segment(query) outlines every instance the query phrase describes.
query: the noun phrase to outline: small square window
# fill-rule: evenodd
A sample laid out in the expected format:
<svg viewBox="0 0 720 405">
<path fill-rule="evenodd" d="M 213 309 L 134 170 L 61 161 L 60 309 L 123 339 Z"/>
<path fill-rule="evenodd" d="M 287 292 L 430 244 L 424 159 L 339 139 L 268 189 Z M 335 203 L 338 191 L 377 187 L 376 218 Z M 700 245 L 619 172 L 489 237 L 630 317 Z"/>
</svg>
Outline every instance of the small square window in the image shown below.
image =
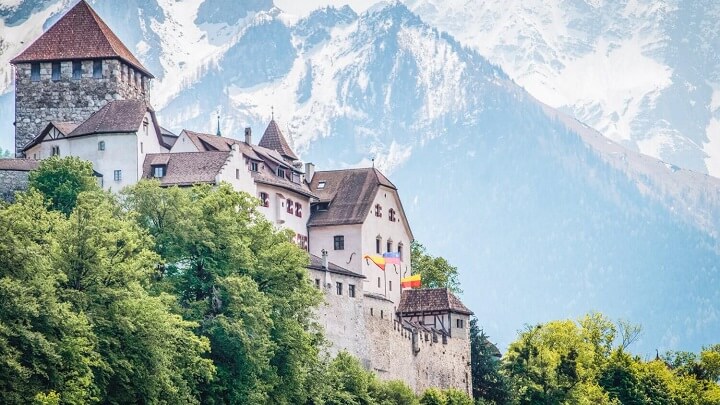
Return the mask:
<svg viewBox="0 0 720 405">
<path fill-rule="evenodd" d="M 102 78 L 103 74 L 102 60 L 96 60 L 94 61 L 93 62 L 93 77 L 96 78 Z"/>
<path fill-rule="evenodd" d="M 114 170 L 114 181 L 118 182 L 122 180 L 122 171 L 120 170 Z"/>
<path fill-rule="evenodd" d="M 31 81 L 39 81 L 40 79 L 40 63 L 31 63 Z"/>
<path fill-rule="evenodd" d="M 98 150 L 100 151 L 104 151 L 105 149 L 105 141 L 99 141 L 98 144 Z"/>
<path fill-rule="evenodd" d="M 324 181 L 320 181 L 318 184 L 317 189 L 324 189 L 326 185 L 326 182 Z"/>
<path fill-rule="evenodd" d="M 52 146 L 51 151 L 51 156 L 59 156 L 60 154 L 60 150 L 59 146 Z"/>
<path fill-rule="evenodd" d="M 337 295 L 342 295 L 343 288 L 343 284 L 339 282 L 336 282 L 336 289 Z"/>
<path fill-rule="evenodd" d="M 61 66 L 60 62 L 52 62 L 52 80 L 55 81 L 59 81 L 61 78 Z"/>
<path fill-rule="evenodd" d="M 349 284 L 348 287 L 348 296 L 351 297 L 355 297 L 355 285 Z"/>
<path fill-rule="evenodd" d="M 335 236 L 334 237 L 334 250 L 344 250 L 344 235 L 337 235 Z"/>
<path fill-rule="evenodd" d="M 81 79 L 82 75 L 82 66 L 81 61 L 73 61 L 72 64 L 72 78 L 78 80 L 76 79 Z"/>
</svg>

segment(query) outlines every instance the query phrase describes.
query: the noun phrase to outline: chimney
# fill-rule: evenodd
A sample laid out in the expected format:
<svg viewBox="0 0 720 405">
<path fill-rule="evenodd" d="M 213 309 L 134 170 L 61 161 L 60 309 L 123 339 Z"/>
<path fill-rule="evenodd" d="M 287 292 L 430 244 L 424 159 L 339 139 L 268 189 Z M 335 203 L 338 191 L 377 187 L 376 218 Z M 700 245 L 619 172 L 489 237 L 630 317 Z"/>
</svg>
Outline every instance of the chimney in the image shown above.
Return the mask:
<svg viewBox="0 0 720 405">
<path fill-rule="evenodd" d="M 252 142 L 252 132 L 251 127 L 246 127 L 245 130 L 245 143 L 247 144 L 251 144 Z"/>
<path fill-rule="evenodd" d="M 327 250 L 323 249 L 322 248 L 321 255 L 322 253 L 323 267 L 326 270 L 328 270 L 328 254 Z"/>
<path fill-rule="evenodd" d="M 305 179 L 307 183 L 311 183 L 311 182 L 314 175 L 315 167 L 316 166 L 312 163 L 309 162 L 305 164 Z"/>
</svg>

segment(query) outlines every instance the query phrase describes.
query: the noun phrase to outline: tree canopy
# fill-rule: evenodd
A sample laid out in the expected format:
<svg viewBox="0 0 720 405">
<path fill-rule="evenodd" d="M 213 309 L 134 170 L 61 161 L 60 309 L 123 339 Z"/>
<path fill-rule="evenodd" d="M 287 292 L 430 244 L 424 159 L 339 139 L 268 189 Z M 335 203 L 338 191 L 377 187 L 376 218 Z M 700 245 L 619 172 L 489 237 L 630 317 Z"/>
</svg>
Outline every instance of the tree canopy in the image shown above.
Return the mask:
<svg viewBox="0 0 720 405">
<path fill-rule="evenodd" d="M 411 255 L 413 274 L 421 274 L 422 286 L 426 288 L 441 288 L 445 287 L 457 294 L 462 292 L 460 285 L 459 276 L 457 267 L 451 265 L 445 258 L 437 256 L 437 257 L 430 255 L 425 247 L 419 241 L 413 241 L 411 245 Z"/>
</svg>

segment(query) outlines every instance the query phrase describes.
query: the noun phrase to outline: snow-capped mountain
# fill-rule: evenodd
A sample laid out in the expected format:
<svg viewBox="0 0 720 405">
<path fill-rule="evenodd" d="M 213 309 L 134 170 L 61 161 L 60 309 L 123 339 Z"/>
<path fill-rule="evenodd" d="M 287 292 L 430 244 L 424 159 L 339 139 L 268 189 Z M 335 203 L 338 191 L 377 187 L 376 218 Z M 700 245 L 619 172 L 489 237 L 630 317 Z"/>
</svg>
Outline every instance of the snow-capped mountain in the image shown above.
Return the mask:
<svg viewBox="0 0 720 405">
<path fill-rule="evenodd" d="M 720 243 L 720 180 L 642 155 L 612 142 L 597 132 L 533 98 L 498 67 L 472 49 L 427 24 L 401 3 L 379 5 L 358 16 L 349 8 L 323 8 L 302 19 L 288 15 L 268 1 L 237 2 L 217 0 L 147 0 L 128 7 L 109 0 L 97 0 L 92 5 L 157 77 L 152 92 L 163 126 L 176 131 L 185 128 L 214 133 L 218 111 L 224 136 L 242 137 L 242 127 L 253 126 L 256 134 L 264 129 L 273 111 L 304 161 L 314 161 L 320 170 L 372 162 L 390 174 L 399 189 L 416 237 L 434 253 L 445 257 L 460 267 L 465 300 L 491 336 L 505 346 L 524 324 L 578 315 L 594 310 L 642 324 L 646 331 L 638 348 L 648 354 L 653 348 L 694 350 L 720 337 Z M 68 4 L 63 0 L 43 2 L 25 0 L 1 7 L 3 38 L 11 38 L 0 55 L 2 66 L 28 42 L 40 32 L 34 25 L 53 18 Z M 12 119 L 12 93 L 8 86 L 0 101 L 4 129 Z"/>
<path fill-rule="evenodd" d="M 463 43 L 472 47 L 501 67 L 518 83 L 543 102 L 565 111 L 627 147 L 689 169 L 720 176 L 720 1 L 642 0 L 516 0 L 502 1 L 462 0 L 406 0 L 408 6 L 430 24 L 450 33 Z"/>
</svg>

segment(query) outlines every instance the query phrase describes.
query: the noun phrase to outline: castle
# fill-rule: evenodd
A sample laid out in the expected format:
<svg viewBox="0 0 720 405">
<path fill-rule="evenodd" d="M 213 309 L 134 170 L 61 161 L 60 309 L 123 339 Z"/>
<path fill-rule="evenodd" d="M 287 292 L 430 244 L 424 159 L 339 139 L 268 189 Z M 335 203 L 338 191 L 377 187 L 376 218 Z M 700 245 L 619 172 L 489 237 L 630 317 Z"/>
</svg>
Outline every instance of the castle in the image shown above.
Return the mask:
<svg viewBox="0 0 720 405">
<path fill-rule="evenodd" d="M 469 332 L 470 310 L 447 289 L 401 289 L 400 279 L 413 273 L 409 250 L 413 235 L 395 185 L 376 168 L 365 168 L 322 171 L 300 161 L 273 118 L 256 145 L 251 129 L 246 127 L 243 140 L 185 130 L 175 134 L 161 127 L 148 99 L 153 76 L 85 1 L 81 0 L 14 60 L 16 99 L 15 135 L 16 159 L 0 160 L 0 189 L 8 199 L 14 191 L 27 187 L 27 172 L 37 167 L 39 160 L 55 155 L 74 156 L 90 161 L 101 186 L 114 192 L 145 178 L 155 178 L 164 186 L 187 186 L 225 182 L 260 199 L 260 210 L 273 224 L 295 231 L 295 242 L 310 254 L 309 277 L 316 287 L 324 292 L 326 302 L 317 311 L 317 319 L 331 344 L 331 354 L 346 349 L 382 379 L 401 379 L 418 393 L 429 387 L 454 387 L 471 394 Z M 386 265 L 384 270 L 363 256 L 396 252 L 401 264 Z"/>
</svg>

